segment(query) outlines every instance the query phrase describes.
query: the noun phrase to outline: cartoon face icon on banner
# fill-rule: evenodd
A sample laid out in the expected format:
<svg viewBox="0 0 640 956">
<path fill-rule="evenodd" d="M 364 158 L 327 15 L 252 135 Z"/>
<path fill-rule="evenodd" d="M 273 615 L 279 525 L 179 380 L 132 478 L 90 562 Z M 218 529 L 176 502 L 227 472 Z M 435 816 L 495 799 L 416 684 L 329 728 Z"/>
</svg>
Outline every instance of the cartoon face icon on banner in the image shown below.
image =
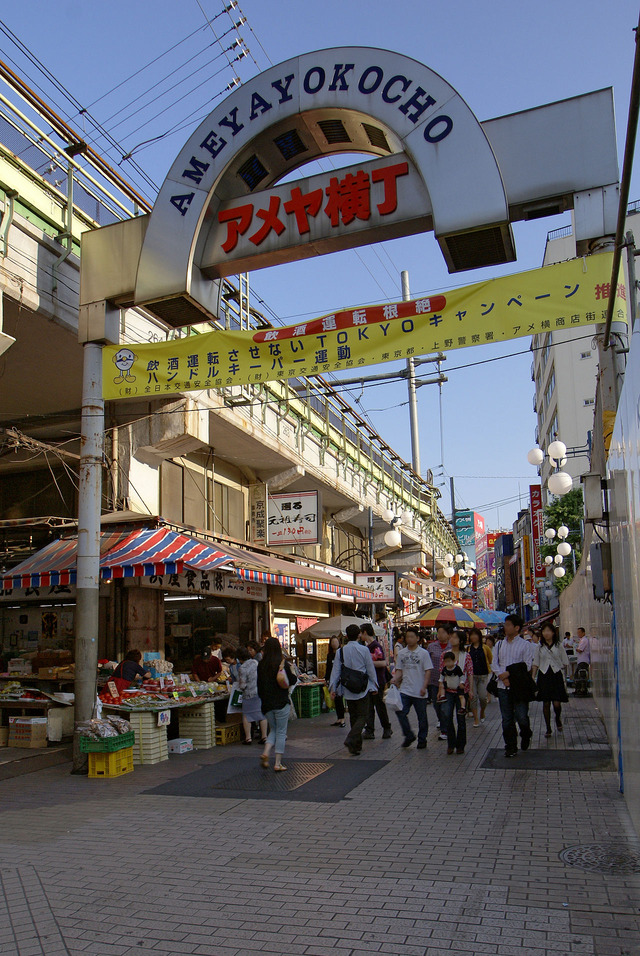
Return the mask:
<svg viewBox="0 0 640 956">
<path fill-rule="evenodd" d="M 136 377 L 130 374 L 130 370 L 136 360 L 137 356 L 130 348 L 121 348 L 113 355 L 113 361 L 120 374 L 113 379 L 114 384 L 120 384 L 126 381 L 131 383 L 135 381 Z"/>
</svg>

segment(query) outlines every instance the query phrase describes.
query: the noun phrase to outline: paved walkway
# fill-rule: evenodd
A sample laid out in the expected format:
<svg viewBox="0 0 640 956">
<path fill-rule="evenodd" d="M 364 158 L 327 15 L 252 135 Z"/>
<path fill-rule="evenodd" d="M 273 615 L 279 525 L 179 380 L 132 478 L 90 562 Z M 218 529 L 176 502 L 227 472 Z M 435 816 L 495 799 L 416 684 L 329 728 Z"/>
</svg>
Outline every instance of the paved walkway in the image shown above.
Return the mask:
<svg viewBox="0 0 640 956">
<path fill-rule="evenodd" d="M 491 705 L 485 726 L 470 730 L 467 754 L 449 756 L 431 729 L 427 751 L 403 750 L 397 726 L 392 739 L 367 742 L 362 757 L 351 758 L 342 747 L 343 730 L 331 727 L 332 715 L 291 723 L 288 751 L 295 771 L 317 773 L 309 783 L 291 792 L 235 796 L 234 786 L 250 786 L 260 749 L 236 746 L 177 756 L 119 779 L 95 781 L 70 775 L 66 764 L 0 782 L 0 953 L 4 956 L 137 956 L 142 953 L 241 956 L 258 952 L 312 956 L 366 956 L 373 953 L 424 956 L 591 954 L 598 956 L 640 955 L 640 844 L 632 829 L 613 771 L 528 770 L 522 754 L 503 769 L 480 768 L 491 749 L 500 747 L 498 707 Z M 534 750 L 563 748 L 607 754 L 604 733 L 592 701 L 572 700 L 566 708 L 566 743 L 559 737 L 547 742 L 541 732 L 540 705 L 534 705 Z M 192 782 L 199 782 L 199 797 L 180 795 Z M 232 774 L 231 789 L 214 789 Z M 570 863 L 560 858 L 561 852 L 573 847 Z M 570 864 L 596 864 L 598 870 Z"/>
</svg>

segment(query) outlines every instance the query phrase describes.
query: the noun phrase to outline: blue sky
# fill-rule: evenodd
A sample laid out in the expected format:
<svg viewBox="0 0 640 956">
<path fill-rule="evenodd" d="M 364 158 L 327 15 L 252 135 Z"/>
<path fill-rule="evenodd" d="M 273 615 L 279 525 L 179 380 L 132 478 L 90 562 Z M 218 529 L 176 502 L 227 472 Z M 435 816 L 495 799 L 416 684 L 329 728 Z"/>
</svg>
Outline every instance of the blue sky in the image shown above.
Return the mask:
<svg viewBox="0 0 640 956">
<path fill-rule="evenodd" d="M 244 82 L 273 63 L 319 48 L 346 45 L 382 47 L 413 57 L 444 76 L 482 120 L 613 85 L 621 164 L 639 6 L 628 0 L 605 5 L 599 0 L 540 0 L 535 5 L 502 0 L 481 4 L 467 0 L 365 0 L 242 0 L 240 7 L 248 22 L 234 32 L 239 9 L 218 17 L 212 24 L 217 36 L 230 30 L 218 46 L 204 19 L 222 12 L 223 0 L 113 0 L 109 3 L 60 1 L 54 13 L 35 17 L 33 4 L 16 4 L 2 14 L 4 23 L 82 104 L 122 143 L 124 153 L 143 141 L 206 115 L 235 73 Z M 459 506 L 481 510 L 489 528 L 510 526 L 536 472 L 526 463 L 526 453 L 535 441 L 528 341 L 521 338 L 505 345 L 453 351 L 442 367 L 449 379 L 443 388 L 444 470 L 455 477 Z M 400 270 L 409 270 L 412 296 L 541 265 L 546 232 L 570 221 L 566 215 L 513 226 L 519 261 L 506 267 L 450 276 L 433 235 L 422 235 L 252 274 L 251 285 L 280 317 L 288 322 L 352 305 L 400 299 Z M 387 384 L 351 393 L 385 439 L 406 459 L 411 461 L 406 384 Z M 436 471 L 441 462 L 437 388 L 427 385 L 418 391 L 422 468 Z M 42 96 L 71 117 L 71 124 L 93 134 L 90 126 L 36 71 L 5 36 L 1 36 L 2 58 L 29 79 L 42 82 Z M 135 152 L 137 162 L 158 186 L 192 126 Z M 251 51 L 241 62 L 228 63 L 239 51 L 222 52 L 240 34 Z M 121 82 L 176 43 L 175 49 L 127 82 Z M 630 200 L 640 199 L 640 180 L 633 176 Z M 137 183 L 136 172 L 126 161 L 118 168 Z M 526 353 L 490 363 L 486 359 L 522 351 Z M 123 158 L 111 147 L 107 156 L 114 165 Z M 448 480 L 441 507 L 449 511 Z"/>
</svg>

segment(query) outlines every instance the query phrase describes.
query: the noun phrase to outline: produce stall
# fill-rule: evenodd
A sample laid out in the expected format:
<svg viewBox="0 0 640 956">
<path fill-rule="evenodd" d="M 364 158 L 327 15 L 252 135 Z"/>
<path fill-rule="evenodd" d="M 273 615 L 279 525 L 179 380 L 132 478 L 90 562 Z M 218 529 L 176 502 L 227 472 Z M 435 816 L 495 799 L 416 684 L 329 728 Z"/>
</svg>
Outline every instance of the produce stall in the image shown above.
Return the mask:
<svg viewBox="0 0 640 956">
<path fill-rule="evenodd" d="M 7 731 L 11 718 L 46 718 L 46 739 L 42 746 L 46 746 L 46 740 L 58 742 L 64 737 L 73 735 L 74 717 L 73 694 L 50 694 L 36 687 L 13 680 L 4 684 L 0 689 L 0 747 L 9 744 Z"/>
</svg>

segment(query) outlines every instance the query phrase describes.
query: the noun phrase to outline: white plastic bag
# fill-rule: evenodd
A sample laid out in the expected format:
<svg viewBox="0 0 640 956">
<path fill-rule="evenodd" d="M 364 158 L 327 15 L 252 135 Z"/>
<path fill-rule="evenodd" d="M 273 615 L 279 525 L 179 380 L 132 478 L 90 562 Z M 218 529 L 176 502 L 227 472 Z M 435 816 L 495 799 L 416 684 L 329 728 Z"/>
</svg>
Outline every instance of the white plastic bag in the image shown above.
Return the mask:
<svg viewBox="0 0 640 956">
<path fill-rule="evenodd" d="M 385 699 L 385 703 L 388 710 L 396 711 L 401 711 L 403 708 L 403 704 L 400 692 L 398 688 L 395 684 L 391 684 L 387 692 Z"/>
</svg>

